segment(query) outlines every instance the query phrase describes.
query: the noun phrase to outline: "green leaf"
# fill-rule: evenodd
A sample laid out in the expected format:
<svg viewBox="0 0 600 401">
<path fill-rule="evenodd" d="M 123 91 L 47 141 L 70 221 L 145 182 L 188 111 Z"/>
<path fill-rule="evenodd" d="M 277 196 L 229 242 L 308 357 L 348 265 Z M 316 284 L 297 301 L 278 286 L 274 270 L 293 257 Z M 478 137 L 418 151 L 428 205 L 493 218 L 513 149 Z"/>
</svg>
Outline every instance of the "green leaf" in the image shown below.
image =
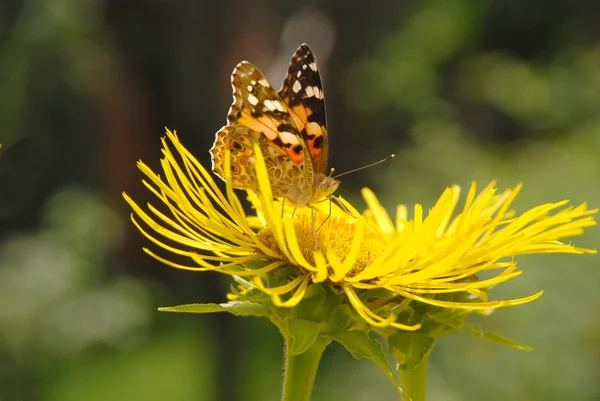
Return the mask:
<svg viewBox="0 0 600 401">
<path fill-rule="evenodd" d="M 306 293 L 301 302 L 293 308 L 294 316 L 296 318 L 314 321 L 323 321 L 327 319 L 333 308 L 327 300 L 327 294 L 321 285 L 314 285 L 314 284 L 308 287 L 307 292 L 311 294 L 307 298 Z"/>
<path fill-rule="evenodd" d="M 322 284 L 312 284 L 310 285 L 309 285 L 303 297 L 303 300 L 316 296 L 321 296 L 327 292 Z"/>
<path fill-rule="evenodd" d="M 398 331 L 387 338 L 389 352 L 395 355 L 400 370 L 411 370 L 417 367 L 427 356 L 435 344 L 435 338 L 420 332 L 414 332 Z"/>
<path fill-rule="evenodd" d="M 327 322 L 323 326 L 321 331 L 325 334 L 333 334 L 343 332 L 348 330 L 356 324 L 356 322 L 352 314 L 353 310 L 348 304 L 344 304 L 338 306 L 333 312 Z"/>
<path fill-rule="evenodd" d="M 367 358 L 370 359 L 380 367 L 397 388 L 401 394 L 402 390 L 394 372 L 393 368 L 387 359 L 381 343 L 369 337 L 367 333 L 355 330 L 353 331 L 346 331 L 332 335 L 333 339 L 341 344 L 357 359 Z"/>
<path fill-rule="evenodd" d="M 313 321 L 302 319 L 286 319 L 282 334 L 285 337 L 288 344 L 288 355 L 292 356 L 302 354 L 311 346 L 315 343 L 320 331 L 320 324 Z"/>
<path fill-rule="evenodd" d="M 424 333 L 432 337 L 438 337 L 446 335 L 459 329 L 471 312 L 458 309 L 445 308 L 441 309 L 438 309 L 434 312 L 427 312 L 423 318 L 423 325 L 419 332 Z"/>
<path fill-rule="evenodd" d="M 164 312 L 193 313 L 204 313 L 227 312 L 237 316 L 256 316 L 261 317 L 269 315 L 269 311 L 263 304 L 235 301 L 231 301 L 227 303 L 217 304 L 213 303 L 201 304 L 190 304 L 167 307 L 162 307 L 157 310 Z"/>
<path fill-rule="evenodd" d="M 477 337 L 481 337 L 498 344 L 510 347 L 516 349 L 528 351 L 532 351 L 532 348 L 525 344 L 520 343 L 502 336 L 496 333 L 490 332 L 485 332 L 479 325 L 471 323 L 466 322 L 462 325 L 461 329 L 470 334 Z"/>
</svg>

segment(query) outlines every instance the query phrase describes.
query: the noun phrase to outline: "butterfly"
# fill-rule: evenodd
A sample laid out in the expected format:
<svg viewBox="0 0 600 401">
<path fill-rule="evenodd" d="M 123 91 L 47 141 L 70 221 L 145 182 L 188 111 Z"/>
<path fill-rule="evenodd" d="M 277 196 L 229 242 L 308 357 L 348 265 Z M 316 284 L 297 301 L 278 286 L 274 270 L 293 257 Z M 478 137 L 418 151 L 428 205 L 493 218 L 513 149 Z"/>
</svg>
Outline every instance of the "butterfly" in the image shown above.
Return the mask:
<svg viewBox="0 0 600 401">
<path fill-rule="evenodd" d="M 225 151 L 229 149 L 232 184 L 234 188 L 255 190 L 259 188 L 256 170 L 256 157 L 253 144 L 258 143 L 264 158 L 272 191 L 274 197 L 288 199 L 294 206 L 304 206 L 317 203 L 329 197 L 339 187 L 339 182 L 328 173 L 328 137 L 326 125 L 325 104 L 321 79 L 315 56 L 307 44 L 302 44 L 294 54 L 282 86 L 278 92 L 271 86 L 263 74 L 253 65 L 246 61 L 239 63 L 232 72 L 233 102 L 227 115 L 227 124 L 217 132 L 214 144 L 211 149 L 212 171 L 225 181 L 224 164 Z"/>
</svg>

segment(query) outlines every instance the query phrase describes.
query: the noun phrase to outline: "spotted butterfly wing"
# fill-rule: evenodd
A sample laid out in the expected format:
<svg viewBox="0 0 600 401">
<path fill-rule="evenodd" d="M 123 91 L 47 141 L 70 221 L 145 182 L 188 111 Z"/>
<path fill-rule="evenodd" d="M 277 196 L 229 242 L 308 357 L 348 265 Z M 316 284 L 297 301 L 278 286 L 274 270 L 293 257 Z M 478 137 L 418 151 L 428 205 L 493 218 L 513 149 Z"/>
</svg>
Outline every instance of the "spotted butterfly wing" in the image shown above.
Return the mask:
<svg viewBox="0 0 600 401">
<path fill-rule="evenodd" d="M 260 71 L 254 66 L 247 62 L 241 62 L 234 70 L 232 74 L 232 85 L 234 92 L 234 101 L 227 116 L 229 125 L 238 124 L 249 128 L 265 136 L 276 147 L 283 153 L 290 157 L 296 164 L 302 164 L 304 160 L 303 146 L 305 146 L 291 117 L 281 99 Z"/>
<path fill-rule="evenodd" d="M 326 115 L 324 95 L 320 74 L 315 56 L 307 44 L 302 44 L 297 50 L 292 59 L 289 69 L 279 93 L 295 123 L 298 130 L 305 141 L 312 159 L 312 163 L 315 173 L 328 174 L 328 138 L 326 124 Z"/>
<path fill-rule="evenodd" d="M 303 205 L 309 203 L 313 190 L 313 173 L 310 156 L 305 143 L 286 107 L 277 93 L 258 69 L 248 62 L 241 62 L 232 73 L 233 101 L 227 117 L 228 124 L 217 133 L 215 143 L 211 149 L 213 172 L 225 180 L 223 157 L 226 149 L 230 151 L 230 162 L 232 178 L 232 184 L 235 188 L 250 189 L 258 189 L 253 144 L 258 142 L 265 160 L 274 197 L 288 197 L 294 204 Z"/>
</svg>

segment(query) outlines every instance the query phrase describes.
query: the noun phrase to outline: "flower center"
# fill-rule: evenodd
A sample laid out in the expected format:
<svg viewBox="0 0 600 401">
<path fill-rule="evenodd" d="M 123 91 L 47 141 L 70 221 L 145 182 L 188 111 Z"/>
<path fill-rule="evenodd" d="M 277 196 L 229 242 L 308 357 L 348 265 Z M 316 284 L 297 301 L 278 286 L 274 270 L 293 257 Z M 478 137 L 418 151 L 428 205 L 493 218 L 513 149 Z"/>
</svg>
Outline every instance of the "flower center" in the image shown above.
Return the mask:
<svg viewBox="0 0 600 401">
<path fill-rule="evenodd" d="M 376 227 L 366 222 L 362 239 L 357 238 L 356 231 L 356 219 L 351 217 L 329 217 L 316 212 L 314 224 L 310 213 L 303 213 L 296 216 L 294 220 L 294 227 L 297 240 L 297 244 L 286 243 L 287 247 L 297 246 L 303 256 L 309 264 L 314 265 L 314 251 L 319 250 L 324 254 L 332 250 L 342 262 L 350 252 L 354 241 L 360 240 L 359 252 L 352 264 L 352 268 L 346 275 L 351 277 L 361 272 L 375 260 L 385 249 L 389 239 Z M 267 227 L 259 230 L 258 237 L 266 246 L 275 251 L 288 263 L 293 264 L 283 256 L 280 245 L 276 240 L 271 229 Z M 287 237 L 285 241 L 291 241 Z"/>
</svg>

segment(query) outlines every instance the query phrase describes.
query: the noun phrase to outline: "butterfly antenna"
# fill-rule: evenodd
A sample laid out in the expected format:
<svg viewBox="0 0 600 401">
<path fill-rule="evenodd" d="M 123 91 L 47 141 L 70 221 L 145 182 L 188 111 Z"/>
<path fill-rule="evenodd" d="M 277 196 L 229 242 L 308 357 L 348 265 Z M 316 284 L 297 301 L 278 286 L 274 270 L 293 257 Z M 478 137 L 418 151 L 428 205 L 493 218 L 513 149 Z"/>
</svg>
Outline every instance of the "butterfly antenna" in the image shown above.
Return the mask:
<svg viewBox="0 0 600 401">
<path fill-rule="evenodd" d="M 354 169 L 345 172 L 332 177 L 336 179 L 344 175 L 358 171 L 375 166 L 382 163 L 394 158 L 395 156 L 396 155 L 392 154 L 387 157 L 383 159 L 373 163 Z M 332 175 L 334 169 L 332 167 L 331 172 Z"/>
</svg>

